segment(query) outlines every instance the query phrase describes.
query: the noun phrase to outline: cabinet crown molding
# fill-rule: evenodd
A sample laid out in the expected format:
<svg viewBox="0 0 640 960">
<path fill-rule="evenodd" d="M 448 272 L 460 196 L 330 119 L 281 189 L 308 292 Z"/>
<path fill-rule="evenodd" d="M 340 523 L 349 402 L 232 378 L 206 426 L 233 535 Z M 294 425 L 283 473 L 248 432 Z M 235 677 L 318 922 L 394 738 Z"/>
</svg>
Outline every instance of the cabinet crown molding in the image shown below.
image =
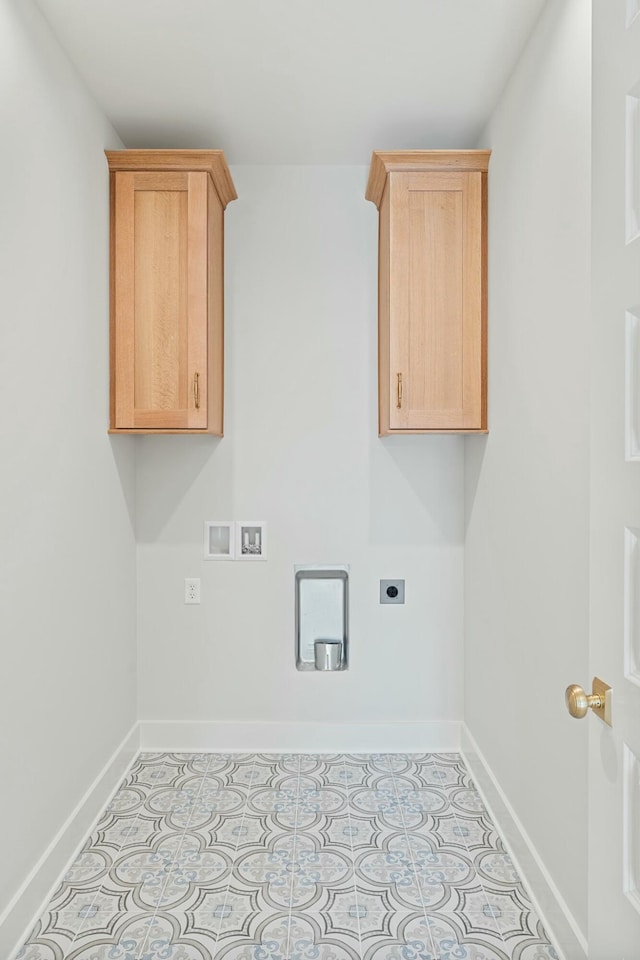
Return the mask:
<svg viewBox="0 0 640 960">
<path fill-rule="evenodd" d="M 223 150 L 202 150 L 133 149 L 116 151 L 105 150 L 110 172 L 136 172 L 140 171 L 153 172 L 207 172 L 211 178 L 224 210 L 228 203 L 238 198 Z"/>
<path fill-rule="evenodd" d="M 393 172 L 421 172 L 432 171 L 487 172 L 491 150 L 402 150 L 398 151 L 373 151 L 365 197 L 380 209 L 387 175 Z"/>
</svg>

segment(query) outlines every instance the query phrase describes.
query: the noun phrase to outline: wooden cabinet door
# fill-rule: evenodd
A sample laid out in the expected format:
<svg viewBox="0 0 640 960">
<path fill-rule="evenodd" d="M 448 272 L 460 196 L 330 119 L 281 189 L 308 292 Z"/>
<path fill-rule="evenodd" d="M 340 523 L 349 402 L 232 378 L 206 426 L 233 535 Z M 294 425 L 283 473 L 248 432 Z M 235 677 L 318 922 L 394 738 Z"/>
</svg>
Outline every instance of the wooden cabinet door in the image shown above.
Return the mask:
<svg viewBox="0 0 640 960">
<path fill-rule="evenodd" d="M 112 427 L 119 429 L 207 429 L 207 399 L 208 209 L 207 196 L 208 174 L 204 172 L 116 172 L 112 232 L 112 377 L 116 378 L 112 395 Z"/>
<path fill-rule="evenodd" d="M 479 430 L 486 427 L 483 384 L 483 296 L 483 189 L 481 172 L 440 171 L 436 172 L 391 172 L 388 181 L 389 252 L 389 345 L 389 430 Z"/>
</svg>

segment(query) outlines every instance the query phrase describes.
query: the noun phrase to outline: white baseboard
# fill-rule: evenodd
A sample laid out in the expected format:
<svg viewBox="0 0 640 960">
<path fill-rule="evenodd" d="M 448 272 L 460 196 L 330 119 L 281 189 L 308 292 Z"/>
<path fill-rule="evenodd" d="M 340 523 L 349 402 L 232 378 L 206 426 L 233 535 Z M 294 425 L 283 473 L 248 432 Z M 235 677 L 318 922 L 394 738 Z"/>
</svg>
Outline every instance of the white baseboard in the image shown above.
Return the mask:
<svg viewBox="0 0 640 960">
<path fill-rule="evenodd" d="M 540 856 L 467 727 L 463 723 L 461 733 L 461 751 L 479 792 L 505 843 L 506 848 L 517 870 L 523 878 L 534 905 L 550 937 L 560 953 L 561 960 L 587 960 L 588 948 L 587 940 L 553 881 Z"/>
<path fill-rule="evenodd" d="M 460 723 L 456 721 L 426 723 L 320 723 L 270 722 L 159 722 L 141 721 L 140 726 L 140 747 L 142 751 L 265 752 L 289 751 L 294 752 L 454 752 L 460 749 Z"/>
<path fill-rule="evenodd" d="M 44 910 L 59 882 L 79 853 L 84 842 L 117 788 L 139 749 L 139 724 L 135 724 L 104 766 L 69 816 L 0 916 L 0 957 L 11 957 L 19 950 L 29 934 L 36 920 Z"/>
</svg>

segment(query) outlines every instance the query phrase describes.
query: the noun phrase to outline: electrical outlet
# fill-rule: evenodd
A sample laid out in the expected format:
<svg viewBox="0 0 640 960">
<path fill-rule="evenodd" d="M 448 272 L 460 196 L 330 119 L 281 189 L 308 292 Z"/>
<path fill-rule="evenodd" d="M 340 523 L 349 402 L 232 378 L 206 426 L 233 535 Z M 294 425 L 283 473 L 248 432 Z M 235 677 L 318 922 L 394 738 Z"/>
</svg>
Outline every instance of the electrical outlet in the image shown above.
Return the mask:
<svg viewBox="0 0 640 960">
<path fill-rule="evenodd" d="M 380 580 L 380 604 L 404 604 L 405 600 L 405 582 L 403 578 L 396 580 Z"/>
<path fill-rule="evenodd" d="M 184 604 L 199 604 L 201 601 L 201 583 L 200 578 L 185 578 L 184 585 Z"/>
</svg>

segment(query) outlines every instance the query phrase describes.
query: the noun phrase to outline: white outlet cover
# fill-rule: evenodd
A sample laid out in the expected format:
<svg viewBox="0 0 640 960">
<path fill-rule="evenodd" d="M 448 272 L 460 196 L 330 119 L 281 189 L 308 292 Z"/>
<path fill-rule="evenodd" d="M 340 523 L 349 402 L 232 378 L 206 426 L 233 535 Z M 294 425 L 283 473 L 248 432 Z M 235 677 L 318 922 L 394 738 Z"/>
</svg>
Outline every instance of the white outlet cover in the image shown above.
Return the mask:
<svg viewBox="0 0 640 960">
<path fill-rule="evenodd" d="M 200 578 L 185 578 L 184 585 L 184 604 L 200 604 L 201 600 L 201 582 Z"/>
</svg>

